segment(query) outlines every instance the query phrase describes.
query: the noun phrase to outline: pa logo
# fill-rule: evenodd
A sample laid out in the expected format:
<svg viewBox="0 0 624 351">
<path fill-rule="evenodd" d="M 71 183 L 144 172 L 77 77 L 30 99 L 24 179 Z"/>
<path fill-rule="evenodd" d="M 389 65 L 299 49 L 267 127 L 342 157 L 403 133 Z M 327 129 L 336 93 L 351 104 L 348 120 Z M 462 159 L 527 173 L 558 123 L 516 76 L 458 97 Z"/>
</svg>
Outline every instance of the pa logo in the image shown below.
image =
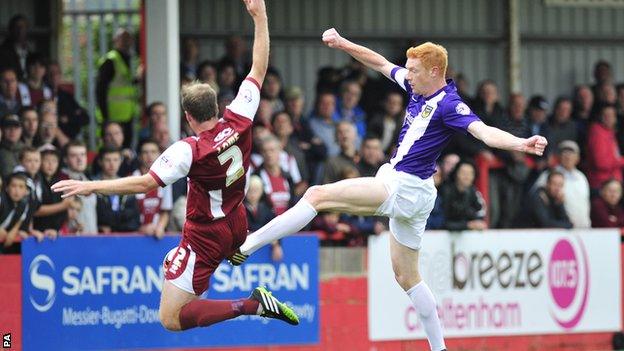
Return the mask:
<svg viewBox="0 0 624 351">
<path fill-rule="evenodd" d="M 42 254 L 35 257 L 31 263 L 29 269 L 29 274 L 30 282 L 33 288 L 29 296 L 30 302 L 37 311 L 42 312 L 48 311 L 54 303 L 56 295 L 55 286 L 55 282 L 52 275 L 55 270 L 54 264 L 48 256 Z"/>
</svg>

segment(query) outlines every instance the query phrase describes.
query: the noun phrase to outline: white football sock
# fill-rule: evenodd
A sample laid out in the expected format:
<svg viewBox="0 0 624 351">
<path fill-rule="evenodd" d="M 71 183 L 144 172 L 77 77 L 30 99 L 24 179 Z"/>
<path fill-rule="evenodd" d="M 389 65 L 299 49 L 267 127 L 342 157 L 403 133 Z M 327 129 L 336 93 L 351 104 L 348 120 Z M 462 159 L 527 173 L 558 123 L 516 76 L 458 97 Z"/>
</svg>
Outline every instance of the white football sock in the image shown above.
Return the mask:
<svg viewBox="0 0 624 351">
<path fill-rule="evenodd" d="M 257 231 L 247 236 L 246 240 L 240 248 L 241 253 L 247 255 L 251 254 L 263 246 L 283 237 L 297 232 L 304 228 L 307 224 L 313 220 L 318 213 L 309 202 L 303 197 L 297 204 L 282 214 L 278 216 Z"/>
<path fill-rule="evenodd" d="M 443 335 L 436 307 L 436 301 L 431 291 L 424 281 L 422 281 L 406 291 L 411 299 L 418 315 L 420 321 L 423 326 L 429 342 L 431 350 L 436 351 L 444 350 L 446 348 L 444 342 Z"/>
</svg>

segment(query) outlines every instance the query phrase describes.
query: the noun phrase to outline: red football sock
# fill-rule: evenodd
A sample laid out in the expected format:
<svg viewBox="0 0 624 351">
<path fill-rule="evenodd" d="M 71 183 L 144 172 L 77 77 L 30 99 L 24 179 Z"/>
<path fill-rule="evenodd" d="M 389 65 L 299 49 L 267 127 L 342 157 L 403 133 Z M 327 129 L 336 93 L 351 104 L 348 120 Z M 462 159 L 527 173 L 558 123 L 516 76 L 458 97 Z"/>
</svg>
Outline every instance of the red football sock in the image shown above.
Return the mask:
<svg viewBox="0 0 624 351">
<path fill-rule="evenodd" d="M 251 299 L 229 300 L 214 300 L 198 299 L 188 303 L 181 308 L 179 317 L 180 321 L 181 329 L 184 330 L 196 327 L 203 327 L 211 325 L 218 322 L 234 318 L 243 315 L 256 315 L 260 303 L 256 300 Z"/>
</svg>

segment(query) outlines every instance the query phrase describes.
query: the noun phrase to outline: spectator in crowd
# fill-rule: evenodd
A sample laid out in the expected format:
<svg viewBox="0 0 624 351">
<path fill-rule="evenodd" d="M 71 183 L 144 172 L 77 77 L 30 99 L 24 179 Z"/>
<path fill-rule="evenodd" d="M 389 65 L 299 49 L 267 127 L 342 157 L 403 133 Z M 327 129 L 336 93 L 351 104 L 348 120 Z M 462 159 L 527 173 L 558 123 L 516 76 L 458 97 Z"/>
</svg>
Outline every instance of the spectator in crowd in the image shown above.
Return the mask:
<svg viewBox="0 0 624 351">
<path fill-rule="evenodd" d="M 357 169 L 357 164 L 359 160 L 359 156 L 357 152 L 357 134 L 355 125 L 353 123 L 346 121 L 340 121 L 336 127 L 336 139 L 340 148 L 340 153 L 337 155 L 329 158 L 326 163 L 324 173 L 324 183 L 332 183 L 342 179 L 346 169 L 350 168 Z"/>
<path fill-rule="evenodd" d="M 16 241 L 20 235 L 20 229 L 26 220 L 29 205 L 28 196 L 27 176 L 23 173 L 13 173 L 7 179 L 4 188 L 4 190 L 0 196 L 0 241 L 2 245 L 0 252 L 5 253 L 19 253 L 19 245 L 15 245 Z"/>
<path fill-rule="evenodd" d="M 17 114 L 22 106 L 21 105 L 21 99 L 19 95 L 17 75 L 13 69 L 8 67 L 6 68 L 0 68 L 0 118 L 8 114 Z"/>
<path fill-rule="evenodd" d="M 404 103 L 403 94 L 395 91 L 390 91 L 386 96 L 384 100 L 382 112 L 374 115 L 368 125 L 368 134 L 376 137 L 380 140 L 382 149 L 387 156 L 392 155 L 403 123 Z"/>
<path fill-rule="evenodd" d="M 251 175 L 249 182 L 249 188 L 244 202 L 247 212 L 249 232 L 254 232 L 269 222 L 274 216 L 270 205 L 267 201 L 264 193 L 262 179 L 256 175 Z"/>
<path fill-rule="evenodd" d="M 234 83 L 238 80 L 242 80 L 247 72 L 249 64 L 249 60 L 246 43 L 244 41 L 240 36 L 234 35 L 227 38 L 225 42 L 225 55 L 220 60 L 218 66 L 222 67 L 225 65 L 232 67 L 234 76 Z"/>
<path fill-rule="evenodd" d="M 284 94 L 285 101 L 284 110 L 290 115 L 294 129 L 293 133 L 300 140 L 308 143 L 312 136 L 308 121 L 304 114 L 305 99 L 301 88 L 294 86 L 285 89 Z"/>
<path fill-rule="evenodd" d="M 446 229 L 455 231 L 462 230 L 480 230 L 487 229 L 487 224 L 485 220 L 486 212 L 485 204 L 481 195 L 474 185 L 474 181 L 476 176 L 476 168 L 470 161 L 461 160 L 456 166 L 450 176 L 449 182 L 442 187 L 441 196 L 444 210 L 445 226 Z"/>
<path fill-rule="evenodd" d="M 58 126 L 58 118 L 56 112 L 51 111 L 46 109 L 41 111 L 40 116 L 41 116 L 41 120 L 38 137 L 36 139 L 38 144 L 43 145 L 48 144 L 52 145 L 57 148 L 61 148 L 65 146 L 70 140 L 67 136 L 65 136 Z"/>
<path fill-rule="evenodd" d="M 28 41 L 28 22 L 25 16 L 21 14 L 17 14 L 10 18 L 7 31 L 7 35 L 4 41 L 0 47 L 0 69 L 4 67 L 8 67 L 14 70 L 19 80 L 24 80 L 26 77 L 26 62 L 27 58 L 32 51 L 31 46 Z"/>
<path fill-rule="evenodd" d="M 181 79 L 185 79 L 189 81 L 192 81 L 196 79 L 196 73 L 198 72 L 199 54 L 199 49 L 198 44 L 196 39 L 192 38 L 185 38 L 183 41 L 181 53 L 180 74 Z"/>
<path fill-rule="evenodd" d="M 309 175 L 308 181 L 315 182 L 318 174 L 317 170 L 320 168 L 320 164 L 325 161 L 327 153 L 326 148 L 322 140 L 314 135 L 310 127 L 309 120 L 303 114 L 304 106 L 305 102 L 303 93 L 299 87 L 292 87 L 285 90 L 285 111 L 290 115 L 293 128 L 293 135 L 295 140 L 297 140 L 299 149 L 304 153 Z"/>
<path fill-rule="evenodd" d="M 99 65 L 96 83 L 97 111 L 100 123 L 107 124 L 111 122 L 116 122 L 121 126 L 124 134 L 124 147 L 129 147 L 132 143 L 134 123 L 139 116 L 140 108 L 139 103 L 139 92 L 137 84 L 142 78 L 142 73 L 135 76 L 131 69 L 131 51 L 133 44 L 133 38 L 127 30 L 122 28 L 114 35 L 114 48 L 99 60 Z"/>
<path fill-rule="evenodd" d="M 46 63 L 42 55 L 35 53 L 28 56 L 26 63 L 28 77 L 26 81 L 18 84 L 18 88 L 21 100 L 22 106 L 38 106 L 43 100 L 52 100 L 54 96 L 51 88 L 45 84 L 44 79 L 46 75 Z"/>
<path fill-rule="evenodd" d="M 144 194 L 136 194 L 140 213 L 140 232 L 148 235 L 152 235 L 159 239 L 163 237 L 170 218 L 170 214 L 173 208 L 173 197 L 172 184 L 165 187 L 161 187 Z M 139 153 L 138 157 L 139 165 L 138 169 L 134 171 L 132 175 L 136 176 L 140 176 L 148 173 L 153 163 L 160 155 L 161 151 L 157 142 L 148 138 L 140 144 L 138 149 Z"/>
<path fill-rule="evenodd" d="M 254 125 L 260 125 L 270 130 L 272 129 L 271 122 L 273 114 L 273 109 L 270 100 L 265 98 L 261 98 L 256 115 L 254 119 Z M 224 109 L 226 105 L 225 104 Z"/>
<path fill-rule="evenodd" d="M 446 183 L 449 179 L 451 174 L 461 160 L 460 156 L 454 153 L 450 153 L 445 155 L 441 158 L 440 165 L 438 172 L 440 172 L 441 178 L 441 183 Z"/>
<path fill-rule="evenodd" d="M 103 133 L 103 141 L 104 147 L 111 149 L 117 149 L 121 150 L 122 158 L 122 162 L 119 171 L 119 176 L 122 177 L 127 176 L 135 170 L 137 166 L 136 156 L 134 151 L 129 148 L 122 148 L 125 144 L 124 140 L 125 136 L 121 125 L 115 122 L 109 122 L 104 126 Z M 100 159 L 101 155 L 98 155 L 93 165 L 92 174 L 96 174 L 100 173 L 101 169 Z"/>
<path fill-rule="evenodd" d="M 548 135 L 547 114 L 549 108 L 549 104 L 544 97 L 538 95 L 531 97 L 528 107 L 527 111 L 528 117 L 528 136 L 537 135 Z"/>
<path fill-rule="evenodd" d="M 50 190 L 51 185 L 59 181 L 59 171 L 60 157 L 55 148 L 48 146 L 41 149 L 41 166 L 40 173 L 41 177 L 40 190 L 40 208 L 34 213 L 33 227 L 37 230 L 44 232 L 49 229 L 60 231 L 61 227 L 66 220 L 68 209 L 72 206 L 76 199 L 72 197 L 62 199 L 60 193 L 56 193 Z"/>
<path fill-rule="evenodd" d="M 329 92 L 323 92 L 318 95 L 316 107 L 314 114 L 310 117 L 310 127 L 315 137 L 319 138 L 323 143 L 327 150 L 327 156 L 332 157 L 337 155 L 340 153 L 340 149 L 336 141 L 336 126 L 334 120 L 334 115 L 336 103 L 335 95 Z"/>
<path fill-rule="evenodd" d="M 219 118 L 223 118 L 223 113 L 228 105 L 230 105 L 233 100 L 234 100 L 235 96 L 233 92 L 228 90 L 222 91 L 224 90 L 220 90 L 219 94 L 217 96 L 218 110 L 218 114 Z M 254 118 L 255 123 L 258 117 L 257 115 L 255 120 Z M 270 115 L 268 119 L 269 121 L 270 119 Z"/>
<path fill-rule="evenodd" d="M 364 111 L 359 105 L 362 92 L 361 86 L 356 82 L 347 80 L 341 84 L 340 93 L 340 97 L 336 104 L 336 110 L 334 117 L 335 122 L 346 121 L 353 123 L 356 127 L 356 132 L 360 139 L 364 137 L 366 133 L 366 115 Z"/>
<path fill-rule="evenodd" d="M 19 116 L 21 121 L 22 127 L 22 135 L 21 139 L 22 143 L 26 146 L 31 146 L 38 147 L 42 145 L 39 139 L 39 117 L 37 111 L 32 107 L 23 107 L 19 112 Z"/>
<path fill-rule="evenodd" d="M 436 198 L 433 209 L 427 219 L 426 229 L 433 230 L 444 229 L 445 218 L 444 217 L 444 208 L 442 204 L 441 188 L 443 184 L 443 178 L 442 173 L 440 169 L 440 165 L 436 163 L 436 171 L 433 176 L 434 184 L 439 194 Z"/>
<path fill-rule="evenodd" d="M 293 135 L 294 129 L 290 116 L 284 110 L 274 115 L 272 122 L 273 130 L 275 134 L 280 141 L 283 150 L 280 156 L 282 167 L 291 174 L 296 185 L 295 194 L 298 196 L 302 196 L 308 186 L 310 177 L 304 153 L 299 146 L 302 143 Z M 296 161 L 296 166 L 291 165 L 293 159 Z M 281 160 L 286 156 L 288 160 Z"/>
<path fill-rule="evenodd" d="M 526 102 L 524 96 L 519 93 L 512 93 L 509 98 L 509 104 L 506 116 L 503 121 L 501 128 L 515 136 L 524 138 L 528 136 L 528 126 L 526 118 L 525 120 Z"/>
<path fill-rule="evenodd" d="M 475 114 L 478 115 L 483 122 L 489 125 L 496 126 L 500 126 L 504 119 L 504 110 L 499 101 L 499 97 L 497 85 L 494 81 L 488 79 L 481 82 L 479 84 L 476 97 L 473 103 L 473 109 Z"/>
<path fill-rule="evenodd" d="M 169 127 L 165 121 L 159 121 L 153 125 L 150 139 L 152 139 L 157 142 L 161 150 L 162 151 L 166 150 L 171 144 L 171 139 Z"/>
<path fill-rule="evenodd" d="M 616 85 L 617 100 L 617 104 L 618 120 L 620 120 L 624 119 L 624 83 L 623 83 Z"/>
<path fill-rule="evenodd" d="M 547 119 L 547 114 L 550 105 L 543 96 L 536 95 L 531 98 L 527 109 L 528 119 L 528 133 L 527 137 L 535 135 L 541 135 L 549 139 L 550 137 Z M 548 167 L 548 163 L 547 158 L 549 149 L 547 148 L 543 156 L 533 158 L 536 159 L 535 171 L 529 180 L 534 180 L 538 173 L 542 171 Z"/>
<path fill-rule="evenodd" d="M 620 228 L 624 227 L 624 209 L 621 204 L 622 194 L 622 186 L 619 180 L 610 179 L 603 183 L 600 190 L 600 196 L 597 197 L 592 201 L 591 214 L 592 227 L 597 228 Z"/>
<path fill-rule="evenodd" d="M 163 102 L 159 101 L 155 101 L 146 106 L 145 113 L 147 117 L 147 124 L 139 133 L 139 141 L 141 141 L 150 138 L 153 127 L 157 124 L 161 122 L 167 123 L 168 119 L 167 107 Z"/>
<path fill-rule="evenodd" d="M 57 104 L 58 125 L 62 132 L 70 139 L 74 139 L 78 137 L 83 127 L 89 124 L 89 116 L 86 110 L 80 106 L 72 94 L 61 87 L 62 79 L 62 72 L 60 63 L 53 61 L 48 64 L 47 73 L 47 80 Z"/>
<path fill-rule="evenodd" d="M 29 201 L 26 219 L 20 228 L 20 231 L 22 231 L 28 235 L 31 235 L 39 239 L 43 239 L 46 235 L 55 238 L 57 233 L 57 232 L 51 229 L 45 231 L 45 233 L 34 228 L 33 225 L 33 217 L 38 210 L 41 204 L 42 182 L 42 177 L 39 173 L 41 162 L 41 156 L 39 151 L 35 148 L 26 146 L 21 150 L 19 158 L 20 163 L 14 170 L 14 172 L 20 172 L 25 174 L 27 178 L 27 185 L 29 192 L 28 201 Z"/>
<path fill-rule="evenodd" d="M 22 131 L 22 126 L 18 116 L 14 115 L 8 115 L 3 118 L 1 125 L 2 133 L 2 139 L 0 142 L 0 176 L 3 178 L 10 174 L 19 163 L 19 154 L 24 145 L 21 141 Z"/>
<path fill-rule="evenodd" d="M 364 139 L 360 150 L 361 156 L 357 166 L 360 176 L 368 177 L 366 176 L 374 177 L 384 161 L 384 155 L 381 146 L 381 142 L 377 137 L 369 136 Z"/>
<path fill-rule="evenodd" d="M 613 84 L 609 83 L 604 83 L 597 87 L 595 94 L 595 98 L 594 103 L 592 110 L 592 116 L 595 120 L 597 118 L 603 105 L 616 105 L 617 101 L 617 96 L 615 88 Z"/>
<path fill-rule="evenodd" d="M 265 79 L 262 85 L 261 94 L 262 98 L 268 100 L 271 108 L 271 115 L 284 110 L 284 104 L 281 99 L 282 89 L 282 81 L 280 76 L 278 72 L 274 69 L 269 69 L 266 74 Z"/>
<path fill-rule="evenodd" d="M 530 169 L 526 166 L 524 153 L 518 152 L 508 152 L 497 149 L 496 154 L 500 160 L 504 162 L 504 168 L 490 171 L 490 182 L 489 186 L 490 196 L 489 206 L 490 212 L 489 217 L 491 226 L 504 228 L 513 227 L 516 218 L 521 210 L 521 202 L 517 200 L 522 199 L 525 189 L 525 184 L 530 174 Z M 528 126 L 525 116 L 526 103 L 523 94 L 511 94 L 509 98 L 509 106 L 505 113 L 501 127 L 504 130 L 518 137 L 524 138 L 529 136 Z"/>
<path fill-rule="evenodd" d="M 530 200 L 527 206 L 528 214 L 528 218 L 522 218 L 522 223 L 526 224 L 530 227 L 535 228 L 562 228 L 569 229 L 573 227 L 564 207 L 564 190 L 565 178 L 561 172 L 553 170 L 548 175 L 545 187 L 541 187 L 532 193 Z"/>
<path fill-rule="evenodd" d="M 139 207 L 135 195 L 125 195 L 113 194 L 109 195 L 97 194 L 97 220 L 99 232 L 105 233 L 133 232 L 138 230 L 140 225 L 140 216 Z M 99 160 L 102 171 L 100 179 L 105 180 L 117 179 L 122 157 L 119 149 L 104 147 L 100 153 L 101 156 Z"/>
<path fill-rule="evenodd" d="M 350 239 L 356 235 L 357 229 L 343 217 L 336 213 L 330 212 L 322 212 L 311 222 L 311 230 L 318 232 L 321 241 L 321 245 L 326 246 L 346 246 Z"/>
<path fill-rule="evenodd" d="M 228 95 L 234 96 L 235 94 L 237 82 L 237 75 L 234 64 L 227 62 L 219 64 L 218 69 L 217 78 L 219 95 Z"/>
<path fill-rule="evenodd" d="M 196 72 L 197 79 L 203 83 L 209 84 L 216 94 L 220 93 L 219 92 L 219 86 L 217 76 L 217 68 L 215 64 L 211 61 L 205 60 L 200 63 L 197 69 L 197 74 Z"/>
<path fill-rule="evenodd" d="M 559 97 L 555 102 L 553 114 L 549 118 L 550 122 L 549 127 L 549 137 L 548 141 L 551 148 L 556 148 L 562 141 L 566 140 L 577 141 L 577 129 L 575 122 L 571 120 L 572 110 L 572 101 L 566 97 Z"/>
<path fill-rule="evenodd" d="M 85 173 L 87 168 L 87 147 L 83 142 L 77 141 L 71 141 L 65 146 L 64 159 L 64 164 L 67 166 L 61 170 L 60 180 L 71 179 L 85 181 L 90 179 Z M 81 224 L 83 230 L 82 234 L 94 235 L 98 233 L 97 222 L 97 198 L 95 194 L 81 197 L 81 209 L 76 220 Z"/>
<path fill-rule="evenodd" d="M 582 121 L 589 121 L 591 117 L 592 108 L 594 104 L 594 95 L 592 91 L 589 86 L 585 85 L 579 85 L 575 87 L 574 96 L 574 102 L 573 117 L 577 122 Z"/>
<path fill-rule="evenodd" d="M 605 85 L 610 85 L 614 83 L 614 77 L 612 67 L 608 61 L 604 60 L 600 60 L 595 63 L 594 68 L 593 74 L 594 78 L 594 85 L 592 86 L 592 90 L 595 96 L 598 96 L 600 88 Z"/>
<path fill-rule="evenodd" d="M 591 89 L 586 85 L 580 85 L 575 87 L 574 100 L 573 119 L 575 120 L 577 128 L 577 140 L 579 144 L 583 146 L 587 144 L 587 135 L 591 119 L 593 118 L 592 111 L 594 100 L 594 95 Z M 583 160 L 585 157 L 585 149 L 581 148 L 581 153 Z"/>
<path fill-rule="evenodd" d="M 254 232 L 270 221 L 274 216 L 270 205 L 267 201 L 264 193 L 262 179 L 256 175 L 251 175 L 249 182 L 249 188 L 244 201 L 244 205 L 246 209 L 249 231 Z M 271 244 L 272 261 L 281 261 L 283 258 L 283 249 L 279 240 L 277 240 Z"/>
<path fill-rule="evenodd" d="M 317 79 L 316 90 L 317 96 L 324 92 L 329 92 L 333 93 L 338 91 L 338 88 L 343 77 L 342 76 L 340 70 L 334 67 L 329 66 L 325 66 L 320 68 L 317 72 Z"/>
<path fill-rule="evenodd" d="M 80 218 L 80 214 L 82 211 L 82 202 L 80 198 L 77 198 L 72 202 L 67 211 L 67 220 L 64 222 L 59 231 L 59 235 L 78 235 L 84 232 L 84 226 Z"/>
<path fill-rule="evenodd" d="M 264 191 L 275 215 L 279 215 L 283 213 L 296 202 L 294 193 L 295 185 L 290 174 L 282 169 L 280 165 L 280 159 L 281 145 L 278 139 L 273 136 L 268 136 L 262 140 L 262 151 L 263 163 L 255 172 L 262 180 L 264 187 Z"/>
<path fill-rule="evenodd" d="M 469 92 L 469 83 L 467 77 L 462 73 L 457 73 L 454 78 L 455 86 L 456 84 L 458 94 L 464 102 L 468 104 L 468 105 L 472 105 L 473 99 Z M 448 76 L 449 70 L 447 67 L 447 76 Z"/>
<path fill-rule="evenodd" d="M 564 140 L 558 146 L 559 164 L 554 169 L 562 174 L 564 178 L 564 186 L 563 190 L 564 196 L 564 206 L 569 219 L 575 228 L 591 228 L 590 213 L 590 189 L 588 181 L 584 174 L 576 168 L 580 161 L 580 149 L 577 143 L 572 140 Z M 551 171 L 547 170 L 542 173 L 533 186 L 534 189 L 545 186 L 550 172 Z"/>
<path fill-rule="evenodd" d="M 621 157 L 617 143 L 615 130 L 617 120 L 615 107 L 612 105 L 603 105 L 600 110 L 599 115 L 599 120 L 591 125 L 588 132 L 587 155 L 587 170 L 588 178 L 591 189 L 597 190 L 605 181 L 612 178 L 621 181 L 622 179 L 622 173 L 621 169 L 624 164 L 624 158 Z"/>
</svg>

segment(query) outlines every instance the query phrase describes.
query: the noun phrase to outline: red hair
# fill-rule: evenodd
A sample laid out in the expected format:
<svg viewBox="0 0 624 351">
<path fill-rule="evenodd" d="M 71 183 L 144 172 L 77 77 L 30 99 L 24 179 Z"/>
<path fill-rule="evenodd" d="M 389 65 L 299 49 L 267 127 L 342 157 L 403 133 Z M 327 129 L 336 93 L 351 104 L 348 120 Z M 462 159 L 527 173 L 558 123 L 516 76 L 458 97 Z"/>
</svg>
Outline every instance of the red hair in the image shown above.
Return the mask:
<svg viewBox="0 0 624 351">
<path fill-rule="evenodd" d="M 430 42 L 427 42 L 417 46 L 409 48 L 406 53 L 407 58 L 419 59 L 427 70 L 437 67 L 439 68 L 443 76 L 445 76 L 448 64 L 448 54 L 446 49 L 441 45 Z"/>
</svg>

